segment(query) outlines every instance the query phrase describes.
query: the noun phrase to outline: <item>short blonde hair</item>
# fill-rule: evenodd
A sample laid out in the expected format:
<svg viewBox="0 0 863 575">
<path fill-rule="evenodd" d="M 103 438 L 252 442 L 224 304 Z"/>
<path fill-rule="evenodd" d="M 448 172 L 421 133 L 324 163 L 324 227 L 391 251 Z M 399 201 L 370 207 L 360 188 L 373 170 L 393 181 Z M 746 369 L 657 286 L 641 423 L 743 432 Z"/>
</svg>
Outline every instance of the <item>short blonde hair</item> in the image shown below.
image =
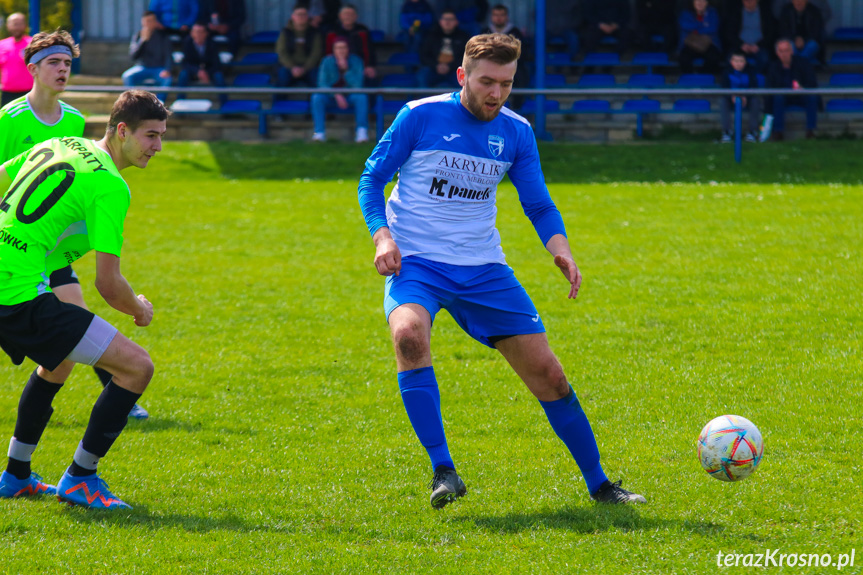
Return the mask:
<svg viewBox="0 0 863 575">
<path fill-rule="evenodd" d="M 497 64 L 505 65 L 518 60 L 521 54 L 521 41 L 513 36 L 499 33 L 475 35 L 467 42 L 464 54 L 462 66 L 467 73 L 471 72 L 477 60 L 488 60 Z"/>
</svg>

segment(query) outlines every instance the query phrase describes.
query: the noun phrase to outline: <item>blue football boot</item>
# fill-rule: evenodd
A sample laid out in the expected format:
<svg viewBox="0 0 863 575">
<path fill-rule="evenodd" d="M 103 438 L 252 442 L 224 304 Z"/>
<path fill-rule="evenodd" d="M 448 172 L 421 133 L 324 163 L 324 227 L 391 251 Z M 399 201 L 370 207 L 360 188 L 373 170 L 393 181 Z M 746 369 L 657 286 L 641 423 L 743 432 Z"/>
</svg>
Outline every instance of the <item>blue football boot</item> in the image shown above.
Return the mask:
<svg viewBox="0 0 863 575">
<path fill-rule="evenodd" d="M 86 476 L 72 476 L 67 471 L 62 477 L 56 488 L 58 500 L 73 505 L 79 505 L 96 509 L 132 509 L 132 507 L 113 495 L 109 490 L 106 482 L 99 477 L 97 473 Z"/>
<path fill-rule="evenodd" d="M 8 498 L 39 495 L 55 495 L 57 492 L 55 487 L 41 481 L 41 477 L 33 472 L 27 479 L 22 480 L 5 471 L 0 476 L 0 497 Z"/>
</svg>

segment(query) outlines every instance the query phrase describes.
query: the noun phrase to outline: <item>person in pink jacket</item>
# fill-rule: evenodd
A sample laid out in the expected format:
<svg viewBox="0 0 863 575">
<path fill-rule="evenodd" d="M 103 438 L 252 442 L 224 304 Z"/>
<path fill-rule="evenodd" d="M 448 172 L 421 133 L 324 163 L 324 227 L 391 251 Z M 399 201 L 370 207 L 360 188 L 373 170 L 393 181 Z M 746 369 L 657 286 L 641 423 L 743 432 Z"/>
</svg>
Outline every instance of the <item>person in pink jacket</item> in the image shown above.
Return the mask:
<svg viewBox="0 0 863 575">
<path fill-rule="evenodd" d="M 0 90 L 2 90 L 2 101 L 0 107 L 28 93 L 33 88 L 33 79 L 26 66 L 23 55 L 31 40 L 30 36 L 26 34 L 27 25 L 26 18 L 23 13 L 13 13 L 6 18 L 6 26 L 11 36 L 0 41 Z"/>
</svg>

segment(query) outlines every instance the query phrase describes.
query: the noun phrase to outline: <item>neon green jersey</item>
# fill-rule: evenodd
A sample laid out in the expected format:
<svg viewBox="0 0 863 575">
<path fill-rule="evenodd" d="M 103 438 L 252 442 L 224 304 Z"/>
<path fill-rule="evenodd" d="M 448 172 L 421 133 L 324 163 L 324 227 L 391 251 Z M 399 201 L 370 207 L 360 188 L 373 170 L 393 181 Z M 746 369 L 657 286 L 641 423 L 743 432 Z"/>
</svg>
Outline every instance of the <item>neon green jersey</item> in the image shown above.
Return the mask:
<svg viewBox="0 0 863 575">
<path fill-rule="evenodd" d="M 0 110 L 0 164 L 30 149 L 35 145 L 52 138 L 69 136 L 78 137 L 84 136 L 85 118 L 78 110 L 59 100 L 62 112 L 61 119 L 51 125 L 46 124 L 35 114 L 30 106 L 27 95 L 10 102 Z"/>
<path fill-rule="evenodd" d="M 108 153 L 97 146 L 95 141 L 82 138 L 67 137 L 51 139 L 8 161 L 0 167 L 14 180 L 0 203 L 0 305 L 11 305 L 27 301 L 49 291 L 48 278 L 51 272 L 71 264 L 92 249 L 120 256 L 123 239 L 123 224 L 130 202 L 130 191 Z"/>
</svg>

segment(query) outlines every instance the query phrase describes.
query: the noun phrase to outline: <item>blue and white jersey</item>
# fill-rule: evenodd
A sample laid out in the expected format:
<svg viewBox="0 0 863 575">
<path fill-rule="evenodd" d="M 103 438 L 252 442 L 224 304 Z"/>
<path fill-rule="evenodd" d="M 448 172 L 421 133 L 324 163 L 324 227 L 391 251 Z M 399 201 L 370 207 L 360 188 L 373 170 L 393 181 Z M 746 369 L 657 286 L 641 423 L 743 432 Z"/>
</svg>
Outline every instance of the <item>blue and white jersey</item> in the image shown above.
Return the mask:
<svg viewBox="0 0 863 575">
<path fill-rule="evenodd" d="M 361 207 L 371 234 L 383 226 L 388 226 L 402 256 L 416 255 L 430 260 L 456 265 L 482 265 L 490 263 L 506 264 L 495 223 L 497 187 L 507 173 L 518 191 L 519 199 L 544 244 L 555 234 L 565 234 L 562 218 L 549 195 L 541 169 L 535 137 L 527 120 L 506 108 L 492 121 L 480 121 L 461 104 L 459 91 L 410 102 L 404 106 L 367 161 L 358 189 Z M 383 190 L 398 169 L 399 174 L 397 183 L 384 208 Z"/>
</svg>

